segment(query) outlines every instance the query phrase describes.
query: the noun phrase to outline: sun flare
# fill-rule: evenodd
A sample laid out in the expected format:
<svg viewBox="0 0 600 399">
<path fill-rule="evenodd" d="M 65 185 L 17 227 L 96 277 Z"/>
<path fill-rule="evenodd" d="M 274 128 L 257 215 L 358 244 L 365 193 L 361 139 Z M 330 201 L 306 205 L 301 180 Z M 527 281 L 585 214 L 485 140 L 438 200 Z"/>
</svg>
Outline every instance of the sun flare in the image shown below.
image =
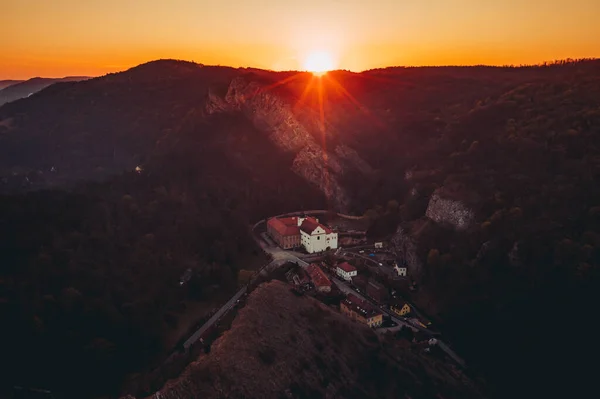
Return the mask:
<svg viewBox="0 0 600 399">
<path fill-rule="evenodd" d="M 322 75 L 331 70 L 335 67 L 334 59 L 330 53 L 323 51 L 310 53 L 306 58 L 303 66 L 305 70 L 311 72 L 316 75 Z"/>
</svg>

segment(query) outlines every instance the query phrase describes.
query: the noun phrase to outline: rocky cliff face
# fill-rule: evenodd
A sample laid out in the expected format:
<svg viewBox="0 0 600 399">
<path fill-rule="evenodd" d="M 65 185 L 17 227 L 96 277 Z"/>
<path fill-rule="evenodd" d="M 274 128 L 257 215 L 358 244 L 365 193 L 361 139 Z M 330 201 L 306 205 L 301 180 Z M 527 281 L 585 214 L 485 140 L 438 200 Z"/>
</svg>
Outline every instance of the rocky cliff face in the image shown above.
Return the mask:
<svg viewBox="0 0 600 399">
<path fill-rule="evenodd" d="M 225 96 L 220 96 L 213 91 L 209 92 L 206 110 L 208 114 L 227 112 L 241 112 L 261 131 L 268 135 L 271 140 L 283 151 L 296 154 L 291 169 L 297 174 L 318 187 L 326 196 L 337 211 L 343 212 L 347 211 L 350 203 L 350 195 L 340 182 L 341 177 L 349 173 L 359 173 L 366 176 L 374 173 L 371 167 L 352 149 L 344 145 L 338 145 L 334 148 L 326 150 L 319 145 L 306 127 L 298 120 L 289 104 L 279 96 L 265 89 L 258 83 L 243 77 L 236 77 L 230 84 Z"/>
<path fill-rule="evenodd" d="M 465 200 L 461 200 L 455 195 L 450 195 L 445 189 L 438 189 L 431 196 L 426 212 L 426 216 L 438 223 L 448 224 L 458 231 L 462 231 L 466 230 L 474 224 L 475 220 L 475 213 L 472 208 L 467 205 Z"/>
</svg>

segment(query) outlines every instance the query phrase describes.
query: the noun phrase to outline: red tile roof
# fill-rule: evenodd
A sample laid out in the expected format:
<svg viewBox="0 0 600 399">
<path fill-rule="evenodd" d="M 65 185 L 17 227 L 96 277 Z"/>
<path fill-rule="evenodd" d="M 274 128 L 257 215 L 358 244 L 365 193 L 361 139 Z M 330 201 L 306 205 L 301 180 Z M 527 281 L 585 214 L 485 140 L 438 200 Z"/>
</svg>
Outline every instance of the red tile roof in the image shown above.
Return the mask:
<svg viewBox="0 0 600 399">
<path fill-rule="evenodd" d="M 364 300 L 363 300 L 352 294 L 348 294 L 347 298 L 343 300 L 343 303 L 349 308 L 355 312 L 361 314 L 362 316 L 370 318 L 382 314 L 379 310 Z"/>
<path fill-rule="evenodd" d="M 353 266 L 348 263 L 349 262 L 344 262 L 339 264 L 338 263 L 337 267 L 348 273 L 357 271 L 357 269 Z"/>
<path fill-rule="evenodd" d="M 333 233 L 332 232 L 332 230 L 326 226 L 318 222 L 315 218 L 311 217 L 307 217 L 302 223 L 300 227 L 301 230 L 308 234 L 312 234 L 317 227 L 321 227 L 325 232 L 327 234 Z"/>
<path fill-rule="evenodd" d="M 279 219 L 275 218 L 269 219 L 267 223 L 281 235 L 284 236 L 295 236 L 300 234 L 299 229 L 297 225 L 297 218 L 283 218 Z"/>
<path fill-rule="evenodd" d="M 325 274 L 320 267 L 315 264 L 311 264 L 307 267 L 307 271 L 309 274 L 311 279 L 316 287 L 331 286 L 332 284 L 331 282 Z"/>
<path fill-rule="evenodd" d="M 298 218 L 296 217 L 289 217 L 285 218 L 279 218 L 278 220 L 285 224 L 287 226 L 298 226 Z"/>
</svg>

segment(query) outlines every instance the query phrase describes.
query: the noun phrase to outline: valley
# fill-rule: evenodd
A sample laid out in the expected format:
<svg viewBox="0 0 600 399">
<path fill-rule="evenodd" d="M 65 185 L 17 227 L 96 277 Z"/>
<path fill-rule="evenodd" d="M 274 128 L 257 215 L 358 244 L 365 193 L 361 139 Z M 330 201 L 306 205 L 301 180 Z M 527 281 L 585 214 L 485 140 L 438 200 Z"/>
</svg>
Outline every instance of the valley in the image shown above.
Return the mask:
<svg viewBox="0 0 600 399">
<path fill-rule="evenodd" d="M 178 381 L 210 393 L 232 377 L 213 357 L 214 351 L 235 370 L 233 351 L 241 350 L 250 365 L 254 349 L 237 347 L 231 337 L 251 336 L 270 353 L 260 369 L 287 356 L 303 364 L 310 387 L 324 394 L 324 374 L 337 390 L 350 375 L 364 375 L 359 364 L 381 345 L 408 351 L 424 382 L 433 376 L 428 357 L 405 338 L 359 329 L 357 356 L 344 344 L 321 360 L 297 358 L 287 350 L 294 345 L 269 335 L 299 326 L 308 338 L 302 345 L 335 345 L 337 335 L 318 337 L 304 330 L 328 329 L 323 320 L 344 330 L 356 325 L 330 306 L 290 293 L 288 283 L 264 282 L 238 313 L 230 312 L 248 284 L 291 265 L 322 262 L 333 268 L 331 278 L 337 289 L 357 295 L 355 287 L 335 277 L 336 261 L 347 261 L 422 312 L 452 345 L 452 352 L 482 379 L 490 397 L 539 397 L 583 387 L 590 379 L 578 365 L 591 358 L 593 344 L 565 337 L 564 327 L 547 328 L 559 316 L 587 323 L 598 301 L 600 269 L 600 62 L 589 60 L 523 67 L 388 68 L 363 72 L 331 71 L 325 75 L 210 66 L 175 60 L 159 60 L 103 77 L 51 85 L 32 96 L 0 106 L 0 309 L 8 326 L 0 340 L 8 390 L 17 385 L 50 389 L 60 398 L 119 397 L 128 375 L 142 375 L 173 351 L 172 342 L 197 341 L 220 317 L 233 318 L 205 357 L 197 347 L 182 363 L 194 362 Z M 291 213 L 295 216 L 313 213 L 338 231 L 340 252 L 323 256 L 278 249 L 265 237 L 267 218 Z M 281 383 L 272 397 L 298 383 L 281 363 Z M 148 394 L 163 389 L 163 376 L 137 389 Z M 388 376 L 405 366 L 394 357 L 393 366 L 379 364 Z M 260 318 L 261 306 L 272 306 L 267 317 L 284 320 L 280 324 Z M 353 368 L 333 377 L 328 370 L 341 369 L 346 357 Z M 439 392 L 423 392 L 406 377 L 401 380 L 428 398 Z M 314 362 L 323 365 L 323 376 L 309 374 Z M 408 280 L 394 278 L 395 268 L 405 268 Z M 375 241 L 387 245 L 376 262 Z M 409 323 L 386 310 L 398 326 Z M 262 334 L 275 341 L 272 347 L 259 339 Z M 245 368 L 239 371 L 249 382 L 253 375 Z M 469 397 L 449 388 L 450 397 Z M 293 309 L 306 309 L 305 315 L 294 316 Z M 232 397 L 249 394 L 241 388 Z"/>
</svg>

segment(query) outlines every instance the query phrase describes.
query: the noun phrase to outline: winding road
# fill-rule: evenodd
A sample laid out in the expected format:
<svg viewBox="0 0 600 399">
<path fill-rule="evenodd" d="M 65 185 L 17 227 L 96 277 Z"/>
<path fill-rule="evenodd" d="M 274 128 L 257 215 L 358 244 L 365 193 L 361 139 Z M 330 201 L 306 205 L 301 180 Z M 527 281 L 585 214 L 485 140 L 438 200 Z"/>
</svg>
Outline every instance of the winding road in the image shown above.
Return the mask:
<svg viewBox="0 0 600 399">
<path fill-rule="evenodd" d="M 262 268 L 258 273 L 264 275 L 288 262 L 295 262 L 304 269 L 310 264 L 301 258 L 307 256 L 293 251 L 288 251 L 274 245 L 270 245 L 262 239 L 256 230 L 260 224 L 265 223 L 266 219 L 263 219 L 254 224 L 251 228 L 251 232 L 254 239 L 264 252 L 271 256 L 272 260 Z M 248 286 L 244 286 L 237 292 L 205 323 L 186 340 L 183 346 L 186 351 L 211 327 L 224 315 L 235 306 L 237 302 L 247 291 Z M 405 326 L 415 330 L 419 330 L 427 333 L 431 333 L 430 331 L 397 318 L 397 317 L 387 309 L 379 308 L 386 314 L 399 326 L 380 330 L 383 331 L 396 331 Z M 379 307 L 372 300 L 358 293 L 345 282 L 333 276 L 332 280 L 340 290 L 346 294 L 352 293 L 354 295 L 369 302 L 374 306 Z M 438 338 L 438 345 L 446 354 L 463 367 L 465 367 L 465 362 L 446 344 Z M 294 212 L 276 216 L 277 217 L 299 216 L 307 214 L 324 214 L 330 212 L 325 210 L 313 210 L 309 211 L 304 211 Z M 351 219 L 360 219 L 360 217 L 356 217 L 340 214 L 336 214 L 340 217 L 345 217 Z M 369 261 L 375 261 L 366 257 Z"/>
</svg>

